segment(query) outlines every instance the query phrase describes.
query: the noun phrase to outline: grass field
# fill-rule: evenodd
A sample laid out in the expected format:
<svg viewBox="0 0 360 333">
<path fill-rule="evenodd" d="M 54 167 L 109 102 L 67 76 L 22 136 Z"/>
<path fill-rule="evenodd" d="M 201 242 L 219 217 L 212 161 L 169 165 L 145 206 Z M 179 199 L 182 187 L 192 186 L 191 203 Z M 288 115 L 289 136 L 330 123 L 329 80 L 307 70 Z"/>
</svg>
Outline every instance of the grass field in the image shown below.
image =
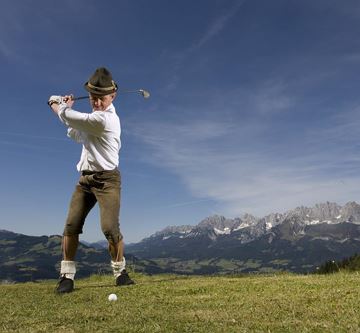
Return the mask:
<svg viewBox="0 0 360 333">
<path fill-rule="evenodd" d="M 56 281 L 7 285 L 0 285 L 0 332 L 210 332 L 360 332 L 360 273 L 338 273 L 329 275 L 290 275 L 292 274 L 223 277 L 217 276 L 197 277 L 166 275 L 147 276 L 139 274 L 132 274 L 136 281 L 136 285 L 117 288 L 113 286 L 113 279 L 109 276 L 97 276 L 76 281 L 76 289 L 74 293 L 60 296 L 53 293 Z M 110 293 L 117 293 L 118 302 L 110 302 L 106 299 Z"/>
</svg>

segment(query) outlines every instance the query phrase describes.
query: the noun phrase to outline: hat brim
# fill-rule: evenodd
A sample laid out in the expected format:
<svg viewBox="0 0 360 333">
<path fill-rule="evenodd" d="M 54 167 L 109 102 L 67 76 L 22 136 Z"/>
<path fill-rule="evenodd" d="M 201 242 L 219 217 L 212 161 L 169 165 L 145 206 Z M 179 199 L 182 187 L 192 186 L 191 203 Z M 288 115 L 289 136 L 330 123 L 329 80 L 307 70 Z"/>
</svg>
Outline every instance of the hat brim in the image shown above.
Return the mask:
<svg viewBox="0 0 360 333">
<path fill-rule="evenodd" d="M 97 87 L 88 82 L 87 81 L 84 85 L 85 88 L 89 93 L 101 96 L 103 96 L 111 94 L 117 91 L 118 87 L 116 83 L 114 81 L 114 86 L 113 86 L 106 88 L 101 87 Z"/>
</svg>

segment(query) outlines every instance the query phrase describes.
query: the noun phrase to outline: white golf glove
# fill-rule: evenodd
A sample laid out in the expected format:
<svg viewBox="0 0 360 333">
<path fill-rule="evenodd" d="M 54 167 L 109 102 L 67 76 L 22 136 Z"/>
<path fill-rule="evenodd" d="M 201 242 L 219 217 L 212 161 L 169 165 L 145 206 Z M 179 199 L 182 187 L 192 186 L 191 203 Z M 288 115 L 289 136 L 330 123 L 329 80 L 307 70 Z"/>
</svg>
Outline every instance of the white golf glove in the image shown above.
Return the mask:
<svg viewBox="0 0 360 333">
<path fill-rule="evenodd" d="M 48 103 L 50 106 L 54 103 L 59 104 L 61 104 L 65 102 L 63 97 L 61 96 L 54 95 L 50 96 L 50 97 L 48 101 Z"/>
</svg>

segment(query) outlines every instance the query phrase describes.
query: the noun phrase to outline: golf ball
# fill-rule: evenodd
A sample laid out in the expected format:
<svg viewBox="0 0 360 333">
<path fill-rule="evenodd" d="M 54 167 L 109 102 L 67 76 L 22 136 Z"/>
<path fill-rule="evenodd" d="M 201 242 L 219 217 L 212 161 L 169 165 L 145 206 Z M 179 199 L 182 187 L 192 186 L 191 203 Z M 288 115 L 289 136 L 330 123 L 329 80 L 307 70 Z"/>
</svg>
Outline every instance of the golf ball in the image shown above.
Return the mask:
<svg viewBox="0 0 360 333">
<path fill-rule="evenodd" d="M 117 295 L 115 294 L 111 294 L 108 296 L 108 300 L 111 301 L 117 301 Z"/>
</svg>

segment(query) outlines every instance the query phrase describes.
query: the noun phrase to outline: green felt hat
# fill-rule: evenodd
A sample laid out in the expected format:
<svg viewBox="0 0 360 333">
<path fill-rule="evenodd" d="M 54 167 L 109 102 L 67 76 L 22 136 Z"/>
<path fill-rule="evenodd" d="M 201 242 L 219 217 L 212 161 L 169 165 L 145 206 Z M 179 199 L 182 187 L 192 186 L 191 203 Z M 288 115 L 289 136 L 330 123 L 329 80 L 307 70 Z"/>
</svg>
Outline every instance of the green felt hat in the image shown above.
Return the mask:
<svg viewBox="0 0 360 333">
<path fill-rule="evenodd" d="M 99 67 L 101 68 L 97 68 L 93 75 L 90 78 L 85 84 L 84 86 L 87 91 L 93 94 L 100 95 L 102 96 L 110 94 L 117 91 L 118 88 L 116 83 L 113 81 L 112 76 L 109 70 L 108 70 L 104 67 Z"/>
</svg>

